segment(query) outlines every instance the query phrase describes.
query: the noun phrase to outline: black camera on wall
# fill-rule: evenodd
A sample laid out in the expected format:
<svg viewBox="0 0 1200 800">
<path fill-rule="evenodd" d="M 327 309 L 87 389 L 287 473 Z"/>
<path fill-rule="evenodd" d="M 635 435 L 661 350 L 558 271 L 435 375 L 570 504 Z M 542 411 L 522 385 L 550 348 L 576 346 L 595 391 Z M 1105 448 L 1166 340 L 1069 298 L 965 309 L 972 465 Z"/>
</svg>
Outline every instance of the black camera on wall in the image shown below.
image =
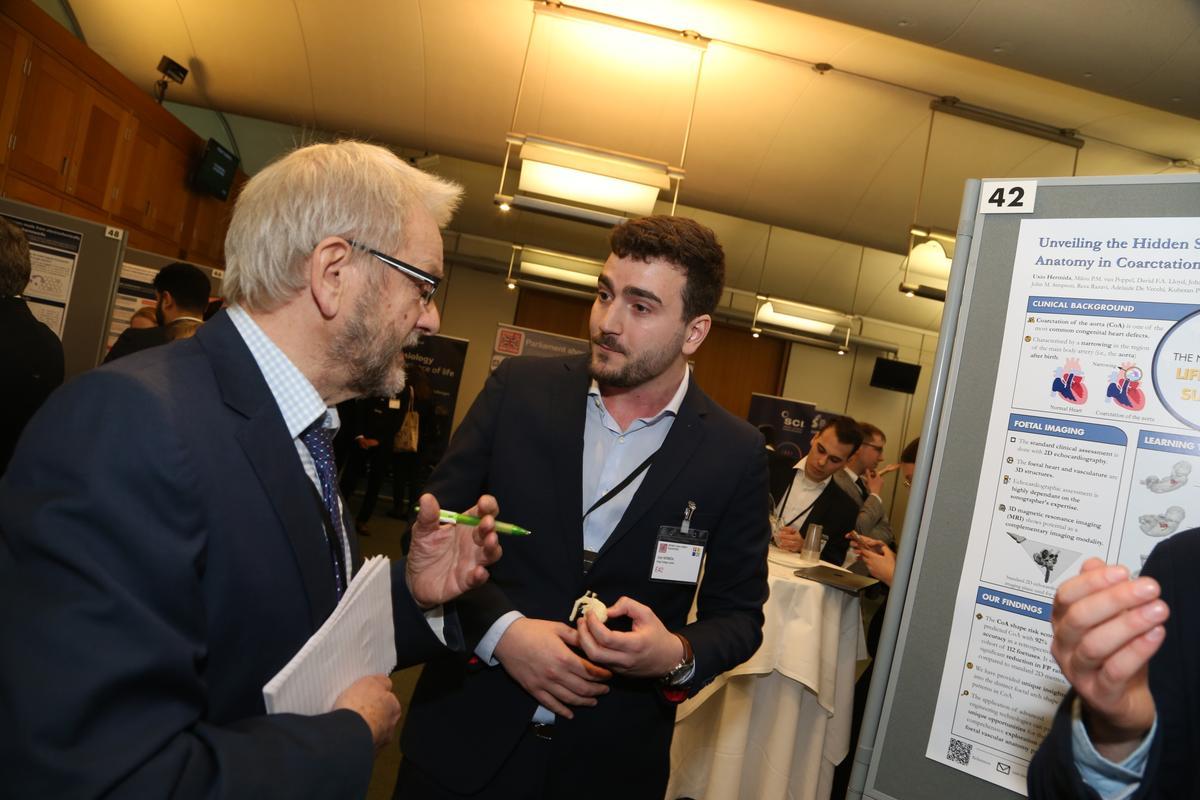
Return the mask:
<svg viewBox="0 0 1200 800">
<path fill-rule="evenodd" d="M 187 76 L 189 70 L 165 55 L 160 58 L 157 69 L 163 77 L 155 83 L 154 98 L 161 105 L 164 100 L 169 81 L 182 84 Z"/>
</svg>

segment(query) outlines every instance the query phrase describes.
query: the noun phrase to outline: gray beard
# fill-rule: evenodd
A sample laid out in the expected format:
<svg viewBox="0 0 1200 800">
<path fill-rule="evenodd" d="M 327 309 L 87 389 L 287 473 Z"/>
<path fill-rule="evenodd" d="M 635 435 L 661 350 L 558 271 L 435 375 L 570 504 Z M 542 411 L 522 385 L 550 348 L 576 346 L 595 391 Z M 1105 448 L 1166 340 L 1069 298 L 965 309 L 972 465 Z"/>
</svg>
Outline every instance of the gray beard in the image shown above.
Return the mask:
<svg viewBox="0 0 1200 800">
<path fill-rule="evenodd" d="M 357 304 L 352 318 L 345 328 L 330 344 L 326 357 L 327 366 L 347 375 L 345 386 L 357 397 L 375 396 L 382 397 L 394 395 L 406 386 L 406 370 L 395 368 L 405 349 L 417 346 L 421 335 L 414 330 L 402 341 L 397 342 L 394 338 L 374 338 L 378 331 L 375 320 L 368 320 L 367 302 Z"/>
</svg>

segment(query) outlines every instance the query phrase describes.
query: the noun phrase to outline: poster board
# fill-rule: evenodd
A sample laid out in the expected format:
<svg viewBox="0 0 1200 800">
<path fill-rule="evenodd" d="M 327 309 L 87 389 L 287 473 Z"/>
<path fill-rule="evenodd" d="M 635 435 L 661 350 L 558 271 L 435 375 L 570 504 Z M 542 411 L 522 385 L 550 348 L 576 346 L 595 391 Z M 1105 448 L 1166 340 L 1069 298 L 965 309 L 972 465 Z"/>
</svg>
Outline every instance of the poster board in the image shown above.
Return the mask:
<svg viewBox="0 0 1200 800">
<path fill-rule="evenodd" d="M 59 335 L 63 343 L 66 379 L 98 365 L 105 349 L 105 334 L 119 267 L 126 245 L 125 230 L 0 197 L 0 213 L 25 230 L 30 242 L 33 278 L 26 292 L 34 314 Z"/>
<path fill-rule="evenodd" d="M 1192 175 L 968 183 L 931 393 L 905 528 L 900 557 L 851 785 L 871 799 L 921 800 L 947 797 L 1010 798 L 1023 796 L 1025 757 L 1040 739 L 1045 715 L 1065 687 L 1048 652 L 1048 610 L 1054 589 L 1091 554 L 1138 569 L 1153 540 L 1200 522 L 1158 482 L 1177 480 L 1199 422 L 1200 370 L 1188 372 L 1200 314 L 1200 180 Z M 962 713 L 977 696 L 984 696 L 994 725 L 980 725 L 990 715 Z M 1188 524 L 1166 512 L 1179 505 Z M 1019 194 L 1023 208 L 1005 208 Z M 1055 497 L 1030 495 L 1038 486 Z M 998 644 L 1004 656 L 985 651 Z"/>
<path fill-rule="evenodd" d="M 128 329 L 130 316 L 140 307 L 153 308 L 156 304 L 156 293 L 153 286 L 153 281 L 159 270 L 168 264 L 181 260 L 150 252 L 127 247 L 118 275 L 118 281 L 113 297 L 107 328 L 105 352 L 109 349 L 124 330 Z M 210 278 L 211 286 L 210 294 L 213 298 L 222 296 L 223 270 L 197 264 L 193 264 Z"/>
</svg>

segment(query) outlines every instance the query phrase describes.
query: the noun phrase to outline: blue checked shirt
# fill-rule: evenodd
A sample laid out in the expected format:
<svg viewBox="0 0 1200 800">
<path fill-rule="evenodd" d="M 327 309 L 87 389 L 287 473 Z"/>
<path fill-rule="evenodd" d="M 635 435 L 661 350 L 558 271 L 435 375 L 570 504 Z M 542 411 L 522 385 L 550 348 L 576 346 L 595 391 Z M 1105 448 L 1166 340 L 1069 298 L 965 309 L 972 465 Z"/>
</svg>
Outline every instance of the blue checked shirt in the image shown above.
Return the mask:
<svg viewBox="0 0 1200 800">
<path fill-rule="evenodd" d="M 336 408 L 327 406 L 309 380 L 262 330 L 244 309 L 235 305 L 228 308 L 229 316 L 254 358 L 276 402 L 304 469 L 320 495 L 321 489 L 319 476 L 309 451 L 300 438 L 300 434 L 316 421 L 323 418 L 323 427 L 335 435 L 340 425 Z M 348 585 L 353 565 L 348 542 L 344 540 L 340 542 L 343 551 Z M 344 515 L 343 499 L 338 496 L 339 511 Z"/>
<path fill-rule="evenodd" d="M 299 435 L 317 420 L 322 418 L 324 427 L 335 433 L 341 425 L 336 408 L 326 406 L 316 389 L 294 364 L 262 330 L 244 309 L 237 305 L 228 307 L 227 313 L 255 360 L 280 411 L 304 469 L 319 494 L 321 490 L 319 475 L 309 452 Z M 439 605 L 425 611 L 424 615 L 433 633 L 442 643 L 446 643 L 444 628 L 444 606 Z M 342 541 L 347 587 L 352 576 L 353 565 L 348 541 Z M 339 511 L 344 515 L 344 500 L 338 495 Z"/>
</svg>

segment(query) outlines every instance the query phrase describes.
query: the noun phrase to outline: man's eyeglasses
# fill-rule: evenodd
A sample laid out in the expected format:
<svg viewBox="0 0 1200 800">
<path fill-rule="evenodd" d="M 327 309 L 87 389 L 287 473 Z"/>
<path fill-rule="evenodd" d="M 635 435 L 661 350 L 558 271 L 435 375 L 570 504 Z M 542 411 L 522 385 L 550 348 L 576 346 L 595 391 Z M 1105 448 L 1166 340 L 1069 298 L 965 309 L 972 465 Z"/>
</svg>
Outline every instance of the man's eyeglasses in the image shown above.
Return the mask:
<svg viewBox="0 0 1200 800">
<path fill-rule="evenodd" d="M 360 249 L 410 278 L 417 284 L 420 292 L 420 303 L 424 308 L 432 301 L 441 282 L 440 278 L 412 265 L 374 249 L 369 248 L 353 240 L 345 240 L 353 247 Z"/>
</svg>

